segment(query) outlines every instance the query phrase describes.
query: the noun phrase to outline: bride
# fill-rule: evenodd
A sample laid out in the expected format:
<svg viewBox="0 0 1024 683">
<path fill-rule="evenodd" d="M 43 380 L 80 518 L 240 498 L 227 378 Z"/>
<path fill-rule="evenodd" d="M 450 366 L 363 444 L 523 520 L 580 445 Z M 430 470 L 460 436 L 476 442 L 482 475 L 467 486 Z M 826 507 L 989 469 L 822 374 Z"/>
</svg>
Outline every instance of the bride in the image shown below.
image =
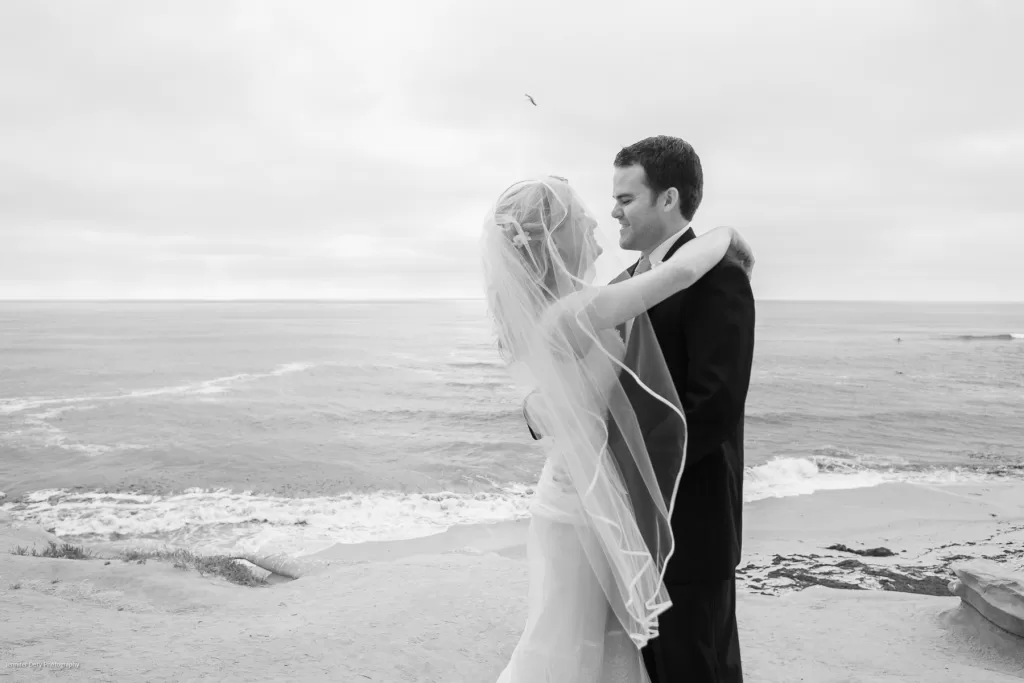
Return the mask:
<svg viewBox="0 0 1024 683">
<path fill-rule="evenodd" d="M 527 624 L 498 683 L 646 683 L 648 679 L 639 650 L 657 634 L 658 616 L 671 606 L 661 578 L 674 548 L 669 520 L 674 496 L 685 458 L 686 424 L 678 396 L 645 311 L 694 283 L 725 257 L 752 264 L 750 249 L 734 230 L 720 227 L 687 243 L 659 267 L 604 287 L 593 285 L 595 263 L 602 250 L 595 237 L 596 223 L 565 179 L 551 176 L 517 183 L 502 194 L 484 224 L 483 259 L 489 309 L 497 328 L 499 346 L 514 378 L 539 399 L 530 403 L 528 419 L 543 435 L 547 457 L 534 498 L 527 543 L 529 582 Z"/>
</svg>

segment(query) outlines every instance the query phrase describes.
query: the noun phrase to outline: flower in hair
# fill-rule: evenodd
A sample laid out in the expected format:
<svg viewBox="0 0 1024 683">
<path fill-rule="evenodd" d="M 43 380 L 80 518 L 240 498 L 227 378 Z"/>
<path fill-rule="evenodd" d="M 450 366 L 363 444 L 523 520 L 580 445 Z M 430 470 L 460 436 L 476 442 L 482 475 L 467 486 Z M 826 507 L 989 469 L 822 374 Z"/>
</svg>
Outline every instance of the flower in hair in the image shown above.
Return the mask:
<svg viewBox="0 0 1024 683">
<path fill-rule="evenodd" d="M 526 247 L 531 238 L 526 233 L 520 233 L 513 237 L 512 241 L 513 245 L 518 246 Z"/>
</svg>

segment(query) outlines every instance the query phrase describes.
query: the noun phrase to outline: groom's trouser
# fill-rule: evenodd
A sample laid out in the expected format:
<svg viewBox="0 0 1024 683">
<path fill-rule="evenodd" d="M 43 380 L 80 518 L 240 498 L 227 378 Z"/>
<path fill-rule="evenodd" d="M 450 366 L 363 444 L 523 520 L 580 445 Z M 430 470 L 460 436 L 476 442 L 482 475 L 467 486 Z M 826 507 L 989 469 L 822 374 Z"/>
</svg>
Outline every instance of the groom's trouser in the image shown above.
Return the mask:
<svg viewBox="0 0 1024 683">
<path fill-rule="evenodd" d="M 735 609 L 735 576 L 727 580 L 665 583 L 673 605 L 659 619 L 659 636 L 648 643 L 643 652 L 646 667 L 652 683 L 742 683 L 743 679 Z"/>
</svg>

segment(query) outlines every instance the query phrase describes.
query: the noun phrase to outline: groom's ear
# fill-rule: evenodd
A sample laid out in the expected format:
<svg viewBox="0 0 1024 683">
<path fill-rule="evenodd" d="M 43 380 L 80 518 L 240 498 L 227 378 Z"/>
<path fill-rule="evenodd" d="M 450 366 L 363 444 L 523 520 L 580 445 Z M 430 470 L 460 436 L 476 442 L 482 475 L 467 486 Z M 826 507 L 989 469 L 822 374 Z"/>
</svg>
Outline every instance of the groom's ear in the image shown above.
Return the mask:
<svg viewBox="0 0 1024 683">
<path fill-rule="evenodd" d="M 680 199 L 679 191 L 674 187 L 670 187 L 662 193 L 661 204 L 663 210 L 670 212 L 674 210 L 678 207 Z"/>
</svg>

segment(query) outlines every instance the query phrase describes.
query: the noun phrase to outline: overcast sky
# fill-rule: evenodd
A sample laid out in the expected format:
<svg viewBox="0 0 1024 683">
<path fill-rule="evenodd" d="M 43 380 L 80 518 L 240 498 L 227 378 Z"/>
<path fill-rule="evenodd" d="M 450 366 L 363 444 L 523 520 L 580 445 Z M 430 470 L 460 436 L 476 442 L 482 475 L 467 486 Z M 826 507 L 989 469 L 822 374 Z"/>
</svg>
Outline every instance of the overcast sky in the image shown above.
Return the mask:
<svg viewBox="0 0 1024 683">
<path fill-rule="evenodd" d="M 693 144 L 703 160 L 706 197 L 694 223 L 697 233 L 723 223 L 742 228 L 758 257 L 754 292 L 762 299 L 1024 300 L 1024 88 L 1020 88 L 1024 3 L 1016 1 L 686 2 L 281 1 L 68 2 L 4 0 L 0 11 L 0 298 L 231 298 L 479 296 L 478 237 L 483 214 L 502 189 L 527 174 L 547 172 L 568 176 L 600 220 L 610 225 L 612 161 L 619 147 L 656 133 L 681 136 Z"/>
</svg>

